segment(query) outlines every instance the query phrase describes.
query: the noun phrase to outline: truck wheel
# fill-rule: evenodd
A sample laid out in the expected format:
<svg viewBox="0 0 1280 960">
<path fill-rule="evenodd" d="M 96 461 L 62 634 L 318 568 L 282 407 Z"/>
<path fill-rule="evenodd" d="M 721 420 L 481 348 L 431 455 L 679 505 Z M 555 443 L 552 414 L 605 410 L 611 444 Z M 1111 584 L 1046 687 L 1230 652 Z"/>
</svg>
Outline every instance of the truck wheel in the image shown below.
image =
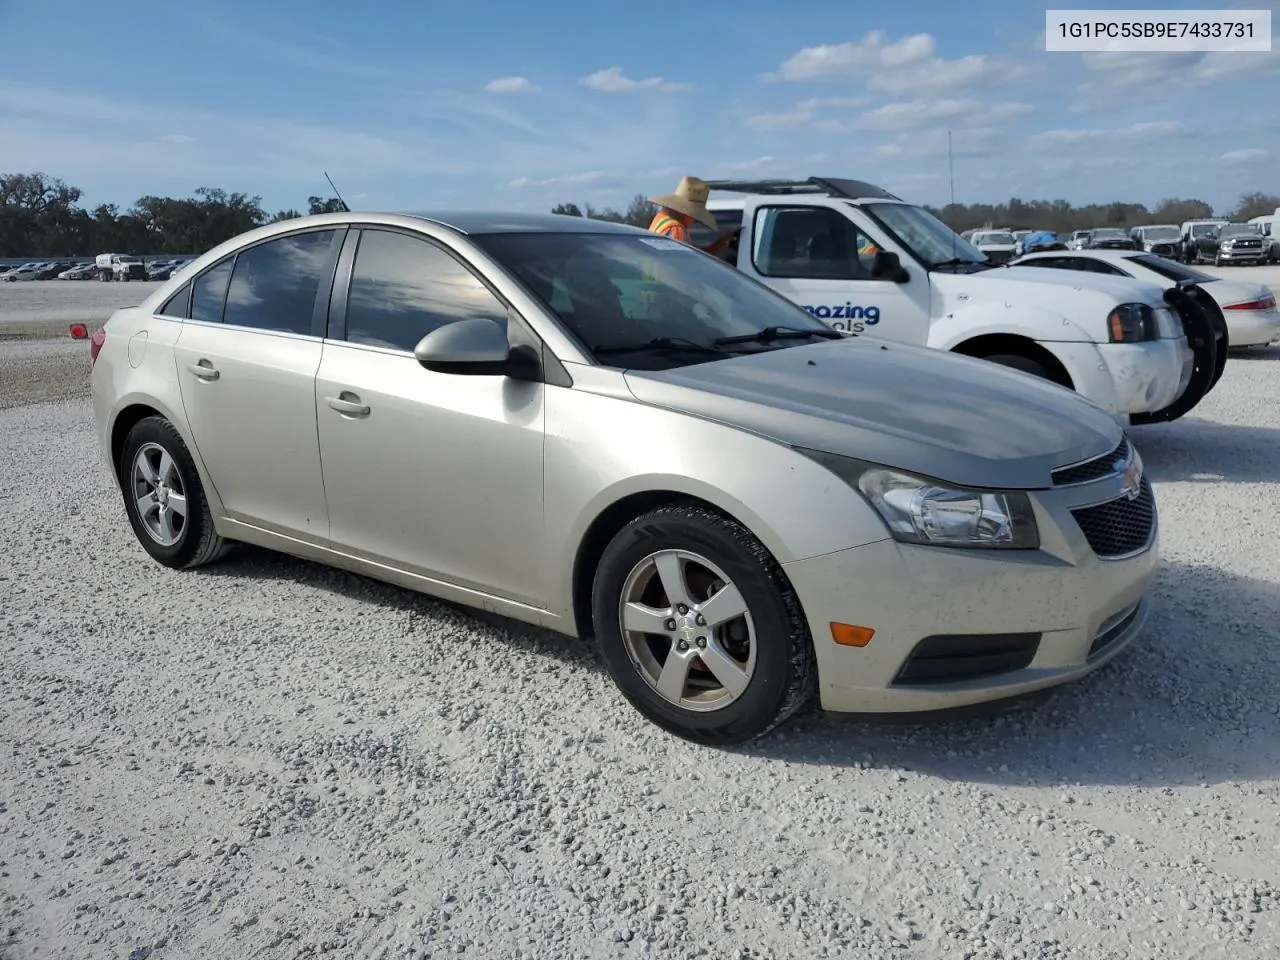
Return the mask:
<svg viewBox="0 0 1280 960">
<path fill-rule="evenodd" d="M 1002 365 L 1054 382 L 1058 382 L 1045 365 L 1033 359 L 1017 354 L 993 354 L 982 359 Z"/>
</svg>

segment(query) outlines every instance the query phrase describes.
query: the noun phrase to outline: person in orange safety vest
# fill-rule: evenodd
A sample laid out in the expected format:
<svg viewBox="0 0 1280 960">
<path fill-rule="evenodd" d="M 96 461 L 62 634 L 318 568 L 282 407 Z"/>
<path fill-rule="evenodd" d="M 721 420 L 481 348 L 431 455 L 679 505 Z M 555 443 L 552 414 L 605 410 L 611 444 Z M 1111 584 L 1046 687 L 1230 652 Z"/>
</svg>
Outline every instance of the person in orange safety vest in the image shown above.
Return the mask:
<svg viewBox="0 0 1280 960">
<path fill-rule="evenodd" d="M 674 192 L 649 198 L 659 208 L 648 229 L 655 234 L 688 244 L 688 230 L 696 221 L 717 232 L 720 228 L 713 214 L 705 207 L 711 189 L 706 182 L 696 177 L 686 176 L 681 179 Z M 720 235 L 706 247 L 699 248 L 710 254 L 717 255 L 734 240 L 740 231 L 740 227 Z"/>
</svg>

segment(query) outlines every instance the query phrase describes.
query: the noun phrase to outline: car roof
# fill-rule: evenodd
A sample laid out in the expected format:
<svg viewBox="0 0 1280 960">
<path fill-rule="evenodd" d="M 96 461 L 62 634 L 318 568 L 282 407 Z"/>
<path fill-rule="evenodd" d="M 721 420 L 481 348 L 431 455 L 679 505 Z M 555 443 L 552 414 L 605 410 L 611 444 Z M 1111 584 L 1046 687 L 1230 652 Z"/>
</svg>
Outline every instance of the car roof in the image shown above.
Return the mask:
<svg viewBox="0 0 1280 960">
<path fill-rule="evenodd" d="M 584 233 L 623 234 L 645 232 L 633 226 L 579 216 L 545 213 L 524 213 L 497 211 L 413 211 L 400 214 L 441 224 L 467 235 L 478 235 L 504 233 Z"/>
</svg>

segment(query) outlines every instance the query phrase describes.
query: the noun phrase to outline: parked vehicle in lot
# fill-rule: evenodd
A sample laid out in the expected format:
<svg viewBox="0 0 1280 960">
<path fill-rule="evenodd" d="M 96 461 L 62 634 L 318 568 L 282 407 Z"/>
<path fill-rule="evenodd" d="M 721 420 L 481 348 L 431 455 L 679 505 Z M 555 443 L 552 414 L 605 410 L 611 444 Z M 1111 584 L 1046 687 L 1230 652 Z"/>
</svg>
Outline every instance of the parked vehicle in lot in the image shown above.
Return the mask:
<svg viewBox="0 0 1280 960">
<path fill-rule="evenodd" d="M 1176 260 L 1179 252 L 1180 236 L 1178 225 L 1144 225 L 1132 228 L 1129 235 L 1135 249 Z"/>
<path fill-rule="evenodd" d="M 1012 233 L 1005 231 L 980 231 L 973 236 L 972 244 L 986 255 L 987 259 L 996 263 L 1003 262 L 1013 257 L 1016 241 Z"/>
<path fill-rule="evenodd" d="M 1091 231 L 1084 228 L 1084 230 L 1076 230 L 1072 232 L 1067 242 L 1068 249 L 1082 249 Z"/>
<path fill-rule="evenodd" d="M 58 279 L 71 280 L 83 280 L 96 278 L 98 270 L 96 264 L 92 262 L 78 264 L 67 269 L 58 274 Z"/>
<path fill-rule="evenodd" d="M 984 255 L 923 208 L 904 202 L 876 186 L 859 181 L 813 178 L 803 181 L 712 181 L 711 209 L 721 231 L 741 227 L 737 268 L 776 290 L 834 328 L 965 354 L 1031 373 L 1077 391 L 1115 415 L 1132 423 L 1162 422 L 1185 415 L 1212 388 L 1226 361 L 1216 348 L 1226 328 L 1196 304 L 1194 290 L 1169 294 L 1153 284 L 1118 278 L 1065 276 L 1058 270 L 1008 272 L 991 264 Z M 690 230 L 690 239 L 698 244 L 713 232 L 701 225 Z M 744 196 L 718 199 L 728 192 Z"/>
<path fill-rule="evenodd" d="M 1277 229 L 1277 224 L 1280 220 L 1280 209 L 1274 214 L 1258 216 L 1250 219 L 1248 223 L 1258 225 L 1262 234 L 1265 239 L 1264 243 L 1266 250 L 1266 262 L 1271 263 L 1280 262 L 1280 233 Z"/>
<path fill-rule="evenodd" d="M 715 257 L 635 228 L 576 217 L 479 212 L 448 216 L 334 213 L 271 224 L 218 246 L 133 308 L 116 311 L 92 340 L 91 388 L 99 438 L 139 543 L 158 562 L 178 569 L 211 562 L 234 540 L 282 550 L 573 635 L 593 636 L 618 687 L 647 718 L 688 739 L 729 744 L 759 735 L 814 698 L 831 711 L 915 711 L 996 699 L 1070 681 L 1108 661 L 1141 630 L 1158 555 L 1158 511 L 1140 458 L 1114 419 L 1070 390 L 974 359 L 838 332 Z"/>
<path fill-rule="evenodd" d="M 18 282 L 33 281 L 38 279 L 41 269 L 40 265 L 36 264 L 30 264 L 14 268 L 7 271 L 0 275 L 0 280 L 7 282 Z"/>
<path fill-rule="evenodd" d="M 1088 232 L 1080 249 L 1134 249 L 1134 244 L 1132 240 L 1124 230 L 1117 228 L 1097 228 Z"/>
<path fill-rule="evenodd" d="M 101 254 L 96 257 L 96 265 L 98 269 L 99 279 L 103 281 L 114 281 L 147 280 L 146 268 L 141 259 L 132 255 L 110 254 Z"/>
<path fill-rule="evenodd" d="M 1181 243 L 1180 258 L 1182 262 L 1194 264 L 1204 262 L 1206 252 L 1209 260 L 1216 254 L 1218 231 L 1229 221 L 1212 219 L 1183 222 L 1180 229 Z"/>
<path fill-rule="evenodd" d="M 1264 346 L 1280 339 L 1280 314 L 1277 310 L 1276 299 L 1269 287 L 1256 282 L 1221 279 L 1187 266 L 1150 253 L 1134 251 L 1063 251 L 1056 253 L 1033 253 L 1010 262 L 1010 266 L 1060 269 L 1112 276 L 1129 277 L 1155 283 L 1171 289 L 1181 284 L 1196 284 L 1210 297 L 1219 310 L 1227 329 L 1227 341 L 1230 347 Z"/>
<path fill-rule="evenodd" d="M 1216 238 L 1216 248 L 1213 258 L 1215 265 L 1238 263 L 1257 265 L 1265 262 L 1269 254 L 1270 244 L 1264 236 L 1259 225 L 1244 223 L 1232 223 L 1222 226 Z"/>
</svg>

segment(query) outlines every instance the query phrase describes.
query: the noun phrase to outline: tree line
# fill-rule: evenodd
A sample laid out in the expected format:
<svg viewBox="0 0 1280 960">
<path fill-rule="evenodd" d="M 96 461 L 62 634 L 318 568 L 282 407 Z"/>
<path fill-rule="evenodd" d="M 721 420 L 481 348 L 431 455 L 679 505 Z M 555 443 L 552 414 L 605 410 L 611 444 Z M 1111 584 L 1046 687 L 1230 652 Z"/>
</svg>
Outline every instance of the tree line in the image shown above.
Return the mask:
<svg viewBox="0 0 1280 960">
<path fill-rule="evenodd" d="M 243 232 L 264 224 L 303 216 L 296 208 L 269 214 L 262 208 L 260 197 L 201 186 L 188 198 L 144 196 L 123 212 L 116 204 L 100 204 L 90 209 L 80 204 L 81 190 L 45 173 L 0 174 L 0 257 L 86 257 L 106 252 L 137 254 L 199 254 Z M 312 196 L 308 198 L 308 214 L 341 211 L 341 201 Z"/>
<path fill-rule="evenodd" d="M 957 232 L 990 226 L 999 228 L 1049 230 L 1064 236 L 1076 230 L 1104 227 L 1127 228 L 1155 224 L 1179 225 L 1190 220 L 1213 218 L 1215 213 L 1213 206 L 1199 199 L 1165 198 L 1152 208 L 1140 203 L 1115 202 L 1077 207 L 1064 200 L 1049 201 L 1012 198 L 1004 204 L 949 204 L 940 208 L 928 206 L 924 207 Z M 624 213 L 608 207 L 598 210 L 587 204 L 562 203 L 553 208 L 551 212 L 648 227 L 657 209 L 642 195 L 637 195 Z M 1280 206 L 1280 196 L 1254 192 L 1242 195 L 1233 207 L 1221 215 L 1235 222 L 1242 222 L 1256 216 L 1274 214 Z"/>
<path fill-rule="evenodd" d="M 143 196 L 123 211 L 116 204 L 80 205 L 81 191 L 57 178 L 38 172 L 0 175 L 0 257 L 85 257 L 104 252 L 143 254 L 199 254 L 251 228 L 305 215 L 295 208 L 266 213 L 258 196 L 201 186 L 190 198 Z M 1066 201 L 1025 201 L 1015 198 L 1000 204 L 957 204 L 928 209 L 957 231 L 990 225 L 1015 229 L 1047 229 L 1062 233 L 1093 227 L 1174 223 L 1214 216 L 1212 205 L 1197 199 L 1168 198 L 1149 209 L 1143 204 L 1117 202 L 1076 207 Z M 642 193 L 636 195 L 625 211 L 569 202 L 557 205 L 551 212 L 647 227 L 657 210 Z M 1226 216 L 1237 221 L 1274 212 L 1280 205 L 1279 196 L 1255 192 L 1243 195 Z M 343 207 L 338 199 L 309 196 L 306 214 L 336 212 Z"/>
</svg>

